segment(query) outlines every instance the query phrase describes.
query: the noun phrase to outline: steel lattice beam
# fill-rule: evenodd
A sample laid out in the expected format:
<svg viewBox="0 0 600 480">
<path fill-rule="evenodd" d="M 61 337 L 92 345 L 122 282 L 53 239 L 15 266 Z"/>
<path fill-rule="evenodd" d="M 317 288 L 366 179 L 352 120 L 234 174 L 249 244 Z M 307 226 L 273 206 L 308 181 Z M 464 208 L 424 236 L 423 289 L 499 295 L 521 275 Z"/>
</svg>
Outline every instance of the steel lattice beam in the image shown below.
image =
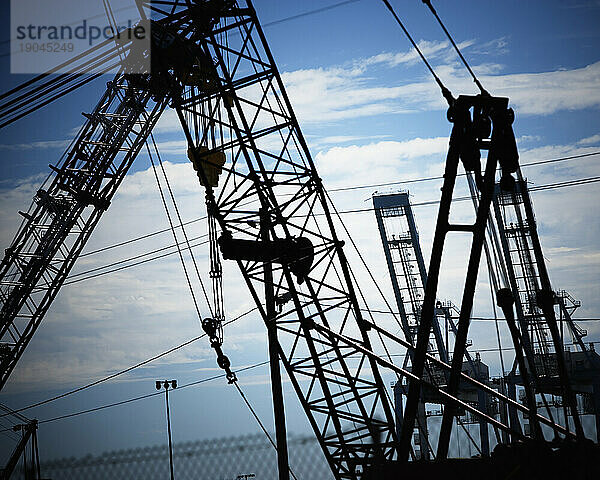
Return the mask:
<svg viewBox="0 0 600 480">
<path fill-rule="evenodd" d="M 164 101 L 150 103 L 151 93 L 130 87 L 124 75 L 118 75 L 95 108 L 87 117 L 87 121 L 69 148 L 60 164 L 52 168 L 53 174 L 48 182 L 38 192 L 29 210 L 21 215 L 25 218 L 14 240 L 6 250 L 0 268 L 0 341 L 3 345 L 0 372 L 0 389 L 3 387 L 71 269 L 84 246 L 165 106 Z"/>
<path fill-rule="evenodd" d="M 253 10 L 247 10 L 230 19 L 217 31 L 198 39 L 198 45 L 205 57 L 214 59 L 214 70 L 208 90 L 197 84 L 187 87 L 177 108 L 191 148 L 202 148 L 207 158 L 214 152 L 223 152 L 228 156 L 217 188 L 207 188 L 207 196 L 223 233 L 236 241 L 264 242 L 260 230 L 252 227 L 261 224 L 261 217 L 269 220 L 268 238 L 272 241 L 301 238 L 310 240 L 314 250 L 314 259 L 308 272 L 300 278 L 287 263 L 273 264 L 272 273 L 275 297 L 288 299 L 274 319 L 278 332 L 280 357 L 334 473 L 337 478 L 356 478 L 357 467 L 364 468 L 374 462 L 393 458 L 395 454 L 395 433 L 391 407 L 375 362 L 354 348 L 339 344 L 336 338 L 314 329 L 321 324 L 338 332 L 350 334 L 361 344 L 369 344 L 341 241 L 337 237 L 322 186 L 273 60 Z M 270 320 L 262 298 L 265 274 L 263 261 L 238 258 L 237 263 L 265 321 Z M 325 222 L 316 222 L 319 215 L 325 216 Z M 340 308 L 330 308 L 331 301 Z"/>
</svg>

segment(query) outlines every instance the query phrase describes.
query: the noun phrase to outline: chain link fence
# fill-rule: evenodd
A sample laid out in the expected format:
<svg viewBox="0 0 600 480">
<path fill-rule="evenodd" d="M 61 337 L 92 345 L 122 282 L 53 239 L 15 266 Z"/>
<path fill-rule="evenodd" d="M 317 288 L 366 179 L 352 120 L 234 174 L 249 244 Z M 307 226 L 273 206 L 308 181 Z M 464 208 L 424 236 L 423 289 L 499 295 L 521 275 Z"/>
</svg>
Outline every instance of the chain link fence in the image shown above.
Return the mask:
<svg viewBox="0 0 600 480">
<path fill-rule="evenodd" d="M 254 474 L 253 480 L 277 480 L 277 456 L 273 447 L 264 435 L 257 434 L 173 444 L 174 475 L 179 480 L 191 479 L 198 480 L 235 480 L 241 475 Z M 42 475 L 43 479 L 62 480 L 132 480 L 163 479 L 169 478 L 169 460 L 168 447 L 164 445 L 107 452 L 97 456 L 90 455 L 79 458 L 66 458 L 42 462 Z M 329 480 L 333 478 L 323 454 L 316 439 L 311 436 L 290 435 L 288 439 L 289 461 L 291 469 L 298 480 L 319 479 Z M 14 478 L 25 478 L 22 472 L 15 472 Z"/>
</svg>

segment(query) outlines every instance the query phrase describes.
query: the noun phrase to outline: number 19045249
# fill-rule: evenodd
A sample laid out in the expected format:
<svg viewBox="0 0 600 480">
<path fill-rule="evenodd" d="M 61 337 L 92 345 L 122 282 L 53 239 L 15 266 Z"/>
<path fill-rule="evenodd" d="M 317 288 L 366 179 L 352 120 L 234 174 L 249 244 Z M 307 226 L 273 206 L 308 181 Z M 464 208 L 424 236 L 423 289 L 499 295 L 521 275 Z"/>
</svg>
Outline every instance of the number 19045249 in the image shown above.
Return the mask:
<svg viewBox="0 0 600 480">
<path fill-rule="evenodd" d="M 41 52 L 48 53 L 70 53 L 74 51 L 74 44 L 69 42 L 46 42 L 42 43 L 38 42 L 25 42 L 20 44 L 20 52 L 25 53 L 37 53 Z"/>
</svg>

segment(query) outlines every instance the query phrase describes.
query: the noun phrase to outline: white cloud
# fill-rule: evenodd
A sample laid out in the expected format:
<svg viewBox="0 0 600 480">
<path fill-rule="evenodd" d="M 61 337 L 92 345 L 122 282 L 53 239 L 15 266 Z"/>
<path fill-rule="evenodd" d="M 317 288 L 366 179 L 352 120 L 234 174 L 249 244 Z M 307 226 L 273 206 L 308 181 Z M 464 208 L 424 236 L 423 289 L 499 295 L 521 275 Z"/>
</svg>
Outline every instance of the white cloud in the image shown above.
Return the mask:
<svg viewBox="0 0 600 480">
<path fill-rule="evenodd" d="M 337 67 L 301 70 L 284 73 L 282 77 L 301 123 L 334 122 L 345 119 L 394 113 L 412 113 L 416 111 L 438 110 L 447 108 L 436 84 L 428 78 L 422 81 L 392 86 L 378 86 L 369 67 L 385 63 L 388 67 L 401 62 L 395 57 L 404 58 L 407 54 L 384 53 L 366 59 L 349 67 Z M 577 110 L 600 107 L 600 61 L 585 67 L 571 70 L 560 70 L 537 73 L 502 74 L 502 66 L 495 63 L 475 64 L 473 68 L 484 87 L 495 95 L 508 97 L 519 115 L 547 115 L 565 110 Z M 453 60 L 435 67 L 437 73 L 453 93 L 477 93 L 471 78 L 467 76 L 463 66 Z"/>
<path fill-rule="evenodd" d="M 540 136 L 536 135 L 523 135 L 517 138 L 517 142 L 518 144 L 525 143 L 539 142 L 543 139 Z"/>
<path fill-rule="evenodd" d="M 316 146 L 320 146 L 340 144 L 344 143 L 369 140 L 372 141 L 376 139 L 381 139 L 390 137 L 390 135 L 376 135 L 362 136 L 354 135 L 356 136 L 348 135 L 338 135 L 334 136 L 330 136 L 319 138 L 314 139 L 316 140 L 311 141 L 311 145 Z"/>
<path fill-rule="evenodd" d="M 448 143 L 447 137 L 436 137 L 432 138 L 415 138 L 401 142 L 397 141 L 382 141 L 361 145 L 336 146 L 319 151 L 314 157 L 317 170 L 324 180 L 325 184 L 328 189 L 342 188 L 350 185 L 386 184 L 390 182 L 406 181 L 430 175 L 431 165 L 438 165 L 445 156 Z M 387 187 L 379 186 L 349 192 L 347 197 L 336 197 L 345 208 L 356 209 L 366 208 L 365 202 L 372 192 L 376 190 L 381 192 L 406 186 L 396 185 Z"/>
<path fill-rule="evenodd" d="M 367 79 L 363 77 L 363 70 L 358 68 L 340 68 L 299 70 L 281 74 L 300 122 L 332 122 L 350 118 L 370 116 L 399 111 L 399 106 L 387 102 L 399 97 L 399 88 L 381 87 L 372 87 L 367 85 Z"/>
<path fill-rule="evenodd" d="M 175 110 L 168 108 L 163 112 L 154 129 L 154 132 L 160 133 L 162 132 L 181 131 L 181 124 Z"/>
<path fill-rule="evenodd" d="M 600 90 L 597 86 L 600 82 L 600 61 L 578 69 L 553 71 L 538 73 L 528 73 L 492 76 L 487 76 L 481 80 L 486 87 L 496 95 L 508 96 L 519 114 L 546 115 L 563 110 L 576 110 L 590 108 L 596 108 L 600 106 Z"/>
<path fill-rule="evenodd" d="M 470 53 L 479 54 L 488 56 L 493 55 L 504 55 L 510 52 L 508 46 L 509 45 L 508 38 L 505 36 L 499 38 L 491 40 L 473 47 L 470 49 Z"/>
<path fill-rule="evenodd" d="M 363 66 L 374 65 L 382 63 L 391 67 L 395 67 L 402 64 L 413 64 L 420 61 L 420 56 L 414 48 L 412 48 L 407 52 L 395 52 L 397 53 L 387 52 L 370 57 L 358 64 Z M 449 45 L 449 41 L 432 41 L 420 40 L 417 44 L 420 50 L 426 58 L 431 59 L 439 57 L 440 54 L 448 49 Z"/>
<path fill-rule="evenodd" d="M 46 141 L 38 141 L 29 143 L 13 144 L 0 144 L 0 150 L 8 150 L 15 151 L 32 150 L 55 149 L 62 149 L 66 148 L 69 144 L 71 140 L 50 140 Z"/>
<path fill-rule="evenodd" d="M 600 143 L 600 134 L 598 134 L 579 140 L 578 143 L 580 145 L 596 145 Z"/>
<path fill-rule="evenodd" d="M 387 167 L 400 168 L 406 165 L 406 161 L 421 157 L 446 153 L 448 140 L 445 136 L 435 138 L 415 138 L 404 142 L 392 141 L 383 141 L 360 146 L 354 145 L 343 147 L 335 147 L 317 153 L 315 160 L 319 173 L 326 177 L 330 177 L 336 175 L 353 176 L 360 172 L 362 180 L 368 178 L 369 172 L 377 168 Z"/>
</svg>

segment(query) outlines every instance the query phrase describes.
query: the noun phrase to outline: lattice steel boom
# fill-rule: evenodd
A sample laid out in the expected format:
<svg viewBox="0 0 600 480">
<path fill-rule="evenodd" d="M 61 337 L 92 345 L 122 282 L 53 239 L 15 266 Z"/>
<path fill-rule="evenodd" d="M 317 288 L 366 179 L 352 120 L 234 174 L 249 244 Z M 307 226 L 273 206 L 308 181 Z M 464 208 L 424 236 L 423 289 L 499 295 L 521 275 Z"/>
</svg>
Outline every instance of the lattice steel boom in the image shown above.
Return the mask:
<svg viewBox="0 0 600 480">
<path fill-rule="evenodd" d="M 125 74 L 119 74 L 108 86 L 107 90 L 94 110 L 86 116 L 87 120 L 59 163 L 51 168 L 53 173 L 47 182 L 38 191 L 28 212 L 20 212 L 24 218 L 15 238 L 7 249 L 0 265 L 0 341 L 2 345 L 0 373 L 0 389 L 3 387 L 40 323 L 113 196 L 166 105 L 166 99 L 151 101 L 152 93 L 132 86 Z"/>
</svg>

